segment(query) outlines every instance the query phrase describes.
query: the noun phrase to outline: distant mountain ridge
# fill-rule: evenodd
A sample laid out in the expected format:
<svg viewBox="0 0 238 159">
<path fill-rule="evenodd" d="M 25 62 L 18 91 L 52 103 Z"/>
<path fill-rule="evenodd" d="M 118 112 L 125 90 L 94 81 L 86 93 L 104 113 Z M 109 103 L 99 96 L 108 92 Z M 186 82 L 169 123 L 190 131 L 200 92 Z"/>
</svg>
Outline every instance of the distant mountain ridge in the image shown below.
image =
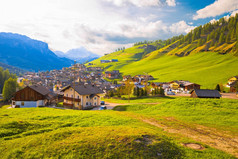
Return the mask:
<svg viewBox="0 0 238 159">
<path fill-rule="evenodd" d="M 98 54 L 95 54 L 89 51 L 83 47 L 79 47 L 81 48 L 72 49 L 68 51 L 65 53 L 60 51 L 56 51 L 54 52 L 57 56 L 62 57 L 69 58 L 67 59 L 75 60 L 80 63 L 83 63 L 87 61 L 87 62 L 92 61 L 100 57 Z"/>
<path fill-rule="evenodd" d="M 40 70 L 42 71 L 56 69 L 60 69 L 63 67 L 67 67 L 73 64 L 73 61 L 69 59 L 59 57 L 52 52 L 49 48 L 47 43 L 40 41 L 32 39 L 24 35 L 17 34 L 11 33 L 6 33 L 2 32 L 1 34 L 0 32 L 0 62 L 23 69 L 31 71 L 36 71 Z"/>
<path fill-rule="evenodd" d="M 26 72 L 26 70 L 21 69 L 17 67 L 11 66 L 0 62 L 0 68 L 1 66 L 4 70 L 8 69 L 10 73 L 16 74 L 17 75 L 22 74 Z"/>
</svg>

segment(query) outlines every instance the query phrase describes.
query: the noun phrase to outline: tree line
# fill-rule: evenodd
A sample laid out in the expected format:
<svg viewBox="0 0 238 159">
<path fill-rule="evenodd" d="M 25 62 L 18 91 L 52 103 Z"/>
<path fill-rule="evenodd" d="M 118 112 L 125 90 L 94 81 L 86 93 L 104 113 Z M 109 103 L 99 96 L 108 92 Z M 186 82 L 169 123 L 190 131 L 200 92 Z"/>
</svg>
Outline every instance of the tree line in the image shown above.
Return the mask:
<svg viewBox="0 0 238 159">
<path fill-rule="evenodd" d="M 12 94 L 16 91 L 17 85 L 17 78 L 16 80 L 17 76 L 15 74 L 11 74 L 8 69 L 4 70 L 1 66 L 0 68 L 0 93 L 3 94 L 3 100 L 6 101 L 10 100 L 12 96 Z"/>
<path fill-rule="evenodd" d="M 157 49 L 159 49 L 174 43 L 175 42 L 176 42 L 178 48 L 180 45 L 187 45 L 192 43 L 196 41 L 197 45 L 197 47 L 199 47 L 205 44 L 207 45 L 206 47 L 207 49 L 211 47 L 218 47 L 225 43 L 232 43 L 238 40 L 238 14 L 234 15 L 236 16 L 233 16 L 228 19 L 224 18 L 224 17 L 214 22 L 210 22 L 204 25 L 199 26 L 189 32 L 188 34 L 184 35 L 175 36 L 166 40 L 162 40 L 148 41 L 147 40 L 140 42 L 135 43 L 134 46 L 145 44 L 152 44 L 157 46 Z M 238 55 L 238 44 L 237 42 L 235 47 L 233 47 L 233 51 Z"/>
</svg>

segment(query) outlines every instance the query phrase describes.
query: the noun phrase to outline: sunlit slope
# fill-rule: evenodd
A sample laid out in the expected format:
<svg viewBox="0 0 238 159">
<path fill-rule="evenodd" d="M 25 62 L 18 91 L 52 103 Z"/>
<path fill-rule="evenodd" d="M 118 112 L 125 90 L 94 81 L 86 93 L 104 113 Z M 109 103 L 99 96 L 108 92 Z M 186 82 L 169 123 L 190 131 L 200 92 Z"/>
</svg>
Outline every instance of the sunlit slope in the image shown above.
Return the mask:
<svg viewBox="0 0 238 159">
<path fill-rule="evenodd" d="M 109 70 L 119 69 L 128 64 L 134 62 L 141 60 L 144 56 L 152 51 L 150 48 L 148 48 L 146 44 L 144 45 L 142 45 L 134 46 L 130 48 L 123 50 L 111 53 L 93 61 L 92 62 L 94 65 L 91 67 L 102 67 Z M 102 63 L 99 61 L 103 60 L 110 60 L 112 59 L 116 59 L 120 62 Z M 152 45 L 151 45 L 149 46 L 156 47 Z"/>
<path fill-rule="evenodd" d="M 188 80 L 192 82 L 195 82 L 202 85 L 202 88 L 214 88 L 217 83 L 226 83 L 228 78 L 237 74 L 238 74 L 238 58 L 234 56 L 230 55 L 222 55 L 215 53 L 210 52 L 208 53 L 200 53 L 184 57 L 170 56 L 163 56 L 159 58 L 151 59 L 146 58 L 140 61 L 125 66 L 120 70 L 125 74 L 131 74 L 133 75 L 147 73 L 153 75 L 156 79 L 156 81 L 160 81 L 183 80 Z"/>
</svg>

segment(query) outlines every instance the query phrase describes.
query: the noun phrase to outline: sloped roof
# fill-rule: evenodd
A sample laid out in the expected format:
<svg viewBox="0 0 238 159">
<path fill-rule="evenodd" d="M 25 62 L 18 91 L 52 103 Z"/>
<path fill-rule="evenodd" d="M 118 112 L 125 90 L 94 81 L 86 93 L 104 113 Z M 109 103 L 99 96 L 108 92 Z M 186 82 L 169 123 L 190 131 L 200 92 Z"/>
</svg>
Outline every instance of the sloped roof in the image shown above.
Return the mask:
<svg viewBox="0 0 238 159">
<path fill-rule="evenodd" d="M 195 91 L 196 95 L 199 97 L 205 97 L 203 98 L 209 97 L 220 98 L 221 96 L 221 95 L 218 90 L 213 90 L 203 89 L 199 89 L 197 90 L 193 90 L 191 93 L 191 94 Z"/>
<path fill-rule="evenodd" d="M 46 87 L 39 85 L 33 85 L 28 87 L 30 87 L 30 88 L 41 94 L 45 96 L 46 95 L 50 93 L 50 89 L 49 91 Z"/>
<path fill-rule="evenodd" d="M 183 85 L 185 86 L 194 85 L 192 84 L 197 85 L 201 86 L 199 84 L 193 83 L 187 83 Z"/>
<path fill-rule="evenodd" d="M 74 84 L 70 85 L 62 89 L 62 91 L 66 91 L 65 90 L 71 87 L 74 88 L 75 91 L 81 95 L 86 95 L 95 94 L 99 94 L 104 93 L 101 89 L 96 86 L 88 84 L 89 85 L 81 85 L 83 84 L 79 85 L 75 85 L 75 87 L 72 85 Z"/>
</svg>

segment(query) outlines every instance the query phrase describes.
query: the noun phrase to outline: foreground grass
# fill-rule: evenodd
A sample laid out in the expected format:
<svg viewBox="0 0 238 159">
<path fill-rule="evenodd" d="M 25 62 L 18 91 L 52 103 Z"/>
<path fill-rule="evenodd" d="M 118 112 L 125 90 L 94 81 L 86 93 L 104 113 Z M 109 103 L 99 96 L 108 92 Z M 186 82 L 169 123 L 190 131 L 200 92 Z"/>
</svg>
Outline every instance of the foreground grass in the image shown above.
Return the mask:
<svg viewBox="0 0 238 159">
<path fill-rule="evenodd" d="M 202 114 L 209 116 L 207 113 L 217 105 L 218 101 L 208 101 L 202 100 L 200 105 L 192 105 L 193 109 L 189 108 L 190 99 L 183 98 L 173 99 L 164 98 L 162 103 L 157 105 L 145 105 L 139 104 L 117 107 L 116 109 L 125 111 L 115 111 L 111 110 L 103 111 L 90 111 L 64 110 L 47 108 L 11 109 L 4 109 L 7 107 L 0 108 L 0 154 L 1 158 L 220 158 L 235 158 L 230 155 L 201 143 L 206 148 L 203 150 L 194 150 L 183 146 L 182 143 L 198 143 L 186 137 L 174 137 L 168 134 L 161 129 L 147 123 L 141 122 L 137 116 L 152 117 L 156 119 L 166 116 L 173 116 L 182 120 L 198 123 L 201 121 L 193 118 L 185 112 L 193 111 L 194 116 L 199 114 L 198 112 L 204 109 L 203 104 L 208 103 L 209 109 L 204 110 Z M 234 100 L 228 100 L 216 108 L 222 110 L 230 120 L 221 120 L 218 125 L 225 125 L 236 130 L 237 126 L 233 126 L 232 122 L 237 122 L 237 119 L 232 118 L 237 108 Z M 210 113 L 215 119 L 223 115 L 218 113 Z M 209 124 L 213 125 L 215 121 L 210 116 Z M 154 99 L 150 99 L 155 104 Z M 175 109 L 177 104 L 179 108 Z M 196 110 L 194 107 L 200 107 Z M 186 106 L 182 106 L 184 102 Z"/>
<path fill-rule="evenodd" d="M 153 105 L 149 104 L 142 104 L 124 105 L 115 107 L 114 110 L 134 112 L 133 113 L 141 114 L 158 119 L 168 117 L 172 117 L 180 120 L 185 122 L 192 123 L 201 124 L 206 126 L 218 128 L 234 132 L 238 132 L 238 117 L 237 119 L 238 113 L 238 100 L 226 99 L 196 99 L 183 97 L 178 98 L 172 99 L 173 100 L 168 100 L 163 99 L 161 104 L 157 104 Z"/>
</svg>

